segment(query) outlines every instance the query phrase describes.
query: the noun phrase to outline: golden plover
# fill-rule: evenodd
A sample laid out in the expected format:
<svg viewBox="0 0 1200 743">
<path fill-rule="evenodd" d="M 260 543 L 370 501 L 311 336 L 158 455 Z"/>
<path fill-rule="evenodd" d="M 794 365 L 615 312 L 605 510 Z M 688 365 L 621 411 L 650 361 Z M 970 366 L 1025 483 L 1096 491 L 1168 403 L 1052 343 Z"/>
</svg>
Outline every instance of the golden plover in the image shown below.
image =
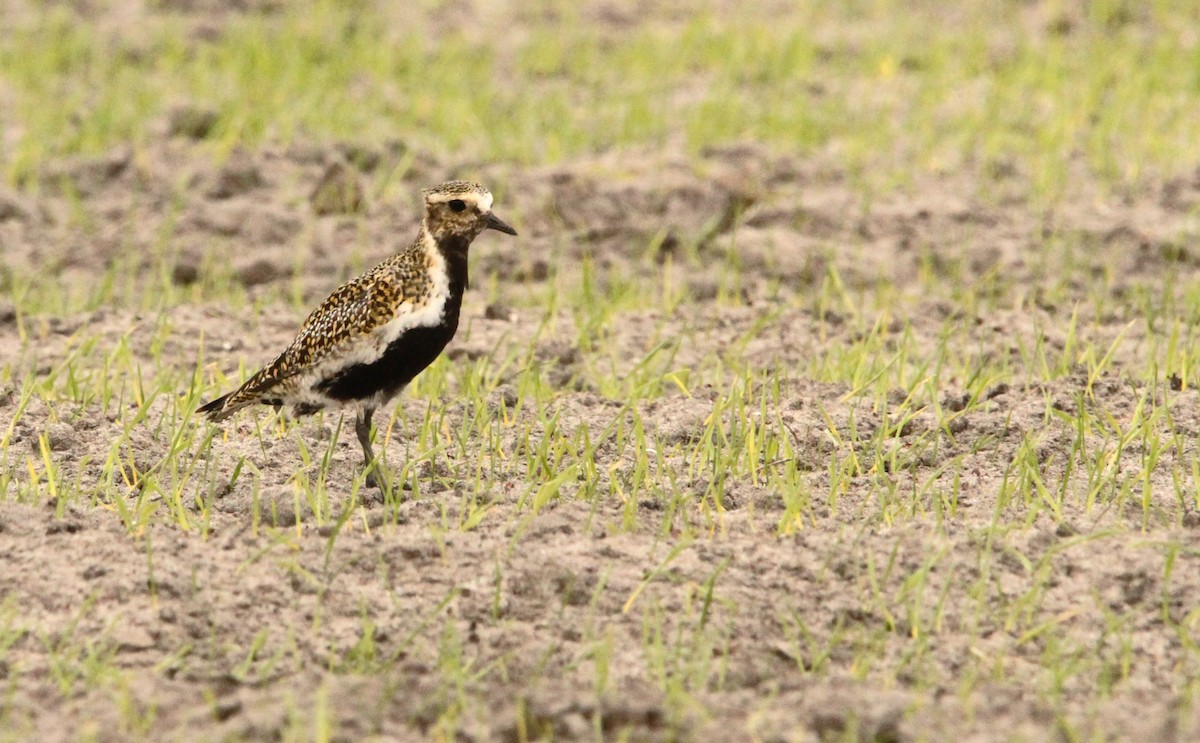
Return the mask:
<svg viewBox="0 0 1200 743">
<path fill-rule="evenodd" d="M 457 330 L 463 293 L 468 285 L 468 250 L 472 240 L 488 227 L 515 236 L 517 231 L 492 213 L 492 194 L 477 184 L 452 180 L 424 191 L 425 212 L 417 238 L 410 247 L 335 290 L 329 297 L 308 316 L 293 344 L 236 390 L 198 408 L 215 422 L 226 419 L 242 408 L 256 404 L 291 407 L 293 416 L 309 415 L 327 407 L 357 407 L 355 430 L 363 451 L 369 486 L 379 483 L 374 476 L 375 456 L 371 443 L 372 415 L 440 355 Z"/>
</svg>

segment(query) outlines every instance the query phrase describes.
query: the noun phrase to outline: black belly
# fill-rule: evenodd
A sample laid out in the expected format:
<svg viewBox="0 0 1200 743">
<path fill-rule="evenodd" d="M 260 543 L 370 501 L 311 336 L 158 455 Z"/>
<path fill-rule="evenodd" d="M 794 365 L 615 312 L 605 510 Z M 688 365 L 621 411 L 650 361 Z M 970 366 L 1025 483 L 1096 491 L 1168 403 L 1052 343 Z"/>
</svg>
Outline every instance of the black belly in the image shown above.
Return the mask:
<svg viewBox="0 0 1200 743">
<path fill-rule="evenodd" d="M 395 395 L 417 375 L 433 362 L 453 337 L 457 323 L 446 323 L 441 325 L 411 328 L 390 344 L 377 361 L 349 366 L 330 378 L 315 385 L 315 389 L 333 399 L 346 402 L 364 399 L 381 393 L 385 398 Z"/>
</svg>

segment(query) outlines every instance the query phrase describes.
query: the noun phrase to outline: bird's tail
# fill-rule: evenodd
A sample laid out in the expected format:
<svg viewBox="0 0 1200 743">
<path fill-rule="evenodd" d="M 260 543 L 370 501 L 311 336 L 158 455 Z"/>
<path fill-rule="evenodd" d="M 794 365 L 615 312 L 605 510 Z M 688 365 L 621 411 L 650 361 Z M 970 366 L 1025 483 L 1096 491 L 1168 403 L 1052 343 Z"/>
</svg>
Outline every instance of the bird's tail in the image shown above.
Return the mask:
<svg viewBox="0 0 1200 743">
<path fill-rule="evenodd" d="M 199 407 L 198 412 L 205 414 L 209 419 L 215 422 L 227 419 L 241 409 L 262 403 L 280 406 L 283 402 L 276 393 L 280 378 L 274 373 L 275 363 L 254 374 L 235 390 Z"/>
<path fill-rule="evenodd" d="M 206 415 L 209 420 L 216 422 L 224 420 L 230 417 L 239 410 L 254 403 L 254 400 L 236 399 L 240 389 L 220 397 L 199 407 L 198 412 Z"/>
</svg>

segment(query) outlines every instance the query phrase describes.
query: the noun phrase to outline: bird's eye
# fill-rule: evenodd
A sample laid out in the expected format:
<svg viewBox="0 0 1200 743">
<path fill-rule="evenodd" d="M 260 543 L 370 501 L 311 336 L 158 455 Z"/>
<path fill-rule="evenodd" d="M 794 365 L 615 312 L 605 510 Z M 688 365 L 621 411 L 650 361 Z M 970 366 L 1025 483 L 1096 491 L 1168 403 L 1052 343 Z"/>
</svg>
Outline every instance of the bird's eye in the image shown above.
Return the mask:
<svg viewBox="0 0 1200 743">
<path fill-rule="evenodd" d="M 465 202 L 459 199 L 449 200 L 448 204 L 451 210 L 455 212 L 461 212 L 465 210 L 466 206 Z"/>
</svg>

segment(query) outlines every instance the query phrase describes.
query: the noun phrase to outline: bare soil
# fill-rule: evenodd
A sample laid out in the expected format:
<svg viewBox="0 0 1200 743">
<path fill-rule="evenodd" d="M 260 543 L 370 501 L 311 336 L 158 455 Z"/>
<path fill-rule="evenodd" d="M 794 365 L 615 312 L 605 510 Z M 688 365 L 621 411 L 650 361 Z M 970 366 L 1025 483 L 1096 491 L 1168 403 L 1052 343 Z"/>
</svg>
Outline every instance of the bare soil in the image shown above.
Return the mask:
<svg viewBox="0 0 1200 743">
<path fill-rule="evenodd" d="M 800 443 L 816 508 L 812 521 L 793 536 L 777 537 L 780 497 L 761 485 L 736 482 L 709 537 L 681 542 L 661 531 L 663 503 L 645 497 L 633 532 L 619 530 L 623 504 L 558 499 L 530 520 L 516 503 L 538 471 L 495 482 L 492 510 L 471 532 L 442 531 L 454 486 L 441 476 L 397 509 L 369 499 L 337 537 L 294 504 L 288 478 L 304 466 L 291 435 L 254 433 L 272 414 L 238 416 L 212 450 L 218 482 L 245 456 L 263 489 L 254 493 L 246 476 L 215 502 L 208 536 L 160 523 L 130 536 L 109 504 L 74 505 L 58 518 L 53 505 L 0 503 L 0 591 L 25 629 L 0 672 L 19 681 L 3 699 L 18 734 L 31 740 L 125 739 L 122 704 L 144 711 L 149 739 L 278 739 L 299 720 L 307 731 L 323 713 L 336 739 L 424 740 L 460 691 L 442 686 L 446 626 L 456 631 L 463 662 L 484 673 L 468 690 L 461 740 L 588 740 L 626 734 L 630 740 L 824 740 L 844 734 L 875 741 L 1053 739 L 1060 713 L 1096 739 L 1196 740 L 1200 718 L 1184 687 L 1198 660 L 1179 624 L 1194 626 L 1200 599 L 1200 516 L 1157 517 L 1175 510 L 1064 507 L 1061 524 L 1044 518 L 996 533 L 997 497 L 1018 447 L 1035 433 L 1047 483 L 1061 481 L 1075 435 L 1066 422 L 1044 418 L 1047 400 L 1070 410 L 1089 381 L 1084 370 L 1053 381 L 1000 384 L 939 450 L 898 451 L 907 464 L 894 478 L 902 492 L 929 481 L 948 460 L 963 457 L 961 497 L 955 517 L 883 520 L 870 499 L 878 486 L 864 476 L 828 505 L 830 429 L 864 431 L 887 423 L 844 384 L 823 383 L 803 371 L 862 331 L 845 310 L 816 302 L 831 265 L 868 316 L 881 290 L 905 296 L 911 311 L 882 321 L 909 326 L 917 349 L 935 349 L 947 318 L 956 318 L 979 357 L 1014 356 L 1039 333 L 1051 348 L 1066 344 L 1073 315 L 1087 318 L 1091 343 L 1120 343 L 1087 404 L 1125 421 L 1143 391 L 1147 324 L 1098 306 L 1081 290 L 1072 302 L 1018 302 L 1056 289 L 1059 268 L 1107 274 L 1115 296 L 1196 272 L 1189 216 L 1200 201 L 1200 178 L 1173 180 L 1134 194 L 1108 195 L 1081 173 L 1060 207 L 1039 211 L 1022 198 L 1021 174 L 932 176 L 865 200 L 862 187 L 822 160 L 744 145 L 701 153 L 624 152 L 542 168 L 446 162 L 422 153 L 386 199 L 370 192 L 314 210 L 314 191 L 331 169 L 368 179 L 407 156 L 399 150 L 301 144 L 239 153 L 217 165 L 203 148 L 166 134 L 148 148 L 53 163 L 36 193 L 0 192 L 0 238 L 5 272 L 54 271 L 66 285 L 84 287 L 112 260 L 157 271 L 154 246 L 167 239 L 173 280 L 185 287 L 224 271 L 257 297 L 297 286 L 307 304 L 412 237 L 420 188 L 470 170 L 497 192 L 497 212 L 517 224 L 520 240 L 482 237 L 473 249 L 474 282 L 450 362 L 485 359 L 499 343 L 536 348 L 565 426 L 601 430 L 623 407 L 589 383 L 589 364 L 627 373 L 662 336 L 681 337 L 676 367 L 702 367 L 766 322 L 731 362 L 776 371 L 783 392 L 776 413 Z M 291 339 L 303 313 L 275 300 L 260 311 L 194 302 L 170 309 L 171 333 L 159 338 L 154 318 L 115 308 L 36 319 L 23 339 L 10 305 L 0 303 L 0 354 L 22 373 L 51 374 L 88 335 L 103 344 L 127 343 L 142 365 L 234 371 L 264 362 Z M 625 311 L 603 329 L 612 355 L 590 359 L 567 312 L 546 327 L 516 298 L 542 282 L 577 273 L 586 256 L 602 281 L 667 269 L 692 297 L 675 312 Z M 1031 624 L 1065 625 L 1078 648 L 1108 655 L 1114 626 L 1128 631 L 1133 644 L 1128 678 L 1108 690 L 1103 679 L 1071 677 L 1053 704 L 1040 641 L 1009 630 L 1001 619 L 1044 574 L 1051 573 Z M 37 399 L 18 417 L 14 437 L 36 457 L 42 433 L 69 479 L 94 483 L 123 424 L 96 410 L 55 410 Z M 668 697 L 645 653 L 647 614 L 656 611 L 673 643 L 691 632 L 708 584 L 714 586 L 707 622 L 723 629 L 724 645 L 692 651 L 716 659 L 720 673 L 685 706 Z M 129 682 L 118 691 L 98 684 L 64 695 L 54 681 L 56 636 L 92 636 Z M 818 669 L 798 654 L 791 617 L 800 617 L 819 645 L 844 632 L 858 632 L 897 665 L 917 647 L 929 648 L 929 666 L 897 678 L 890 661 L 862 669 L 841 646 Z M 702 435 L 716 392 L 667 392 L 640 410 L 662 441 L 690 441 Z M 922 276 L 931 263 L 966 285 L 1003 279 L 1011 310 L 956 305 L 953 287 L 931 291 Z M 920 589 L 937 631 L 924 635 L 891 611 L 933 555 L 941 556 Z M 1164 455 L 1193 458 L 1200 433 L 1197 392 L 1157 388 L 1192 448 Z M 350 482 L 359 467 L 357 445 L 343 426 L 329 482 Z M 337 666 L 361 644 L 366 616 L 381 666 L 369 671 Z M 135 456 L 150 466 L 167 446 L 160 429 L 134 430 Z M 595 637 L 612 637 L 608 687 L 596 693 Z M 1005 669 L 1000 683 L 961 677 L 981 657 Z M 336 415 L 300 423 L 314 447 L 333 433 Z M 420 420 L 430 402 L 410 394 L 398 402 L 401 420 Z M 17 416 L 16 384 L 0 389 L 0 421 Z M 1090 249 L 1065 257 L 1050 237 L 1067 233 Z M 254 528 L 254 500 L 274 507 L 274 527 Z M 730 303 L 726 253 L 735 250 L 741 275 Z M 412 451 L 397 432 L 389 447 L 393 463 Z M 272 663 L 243 663 L 257 638 Z M 945 405 L 964 394 L 961 380 L 942 391 Z M 1155 497 L 1167 498 L 1173 485 L 1155 474 Z M 914 437 L 932 425 L 928 412 L 911 423 Z M 500 301 L 488 305 L 485 288 L 494 277 Z M 466 407 L 447 402 L 450 421 Z"/>
</svg>

